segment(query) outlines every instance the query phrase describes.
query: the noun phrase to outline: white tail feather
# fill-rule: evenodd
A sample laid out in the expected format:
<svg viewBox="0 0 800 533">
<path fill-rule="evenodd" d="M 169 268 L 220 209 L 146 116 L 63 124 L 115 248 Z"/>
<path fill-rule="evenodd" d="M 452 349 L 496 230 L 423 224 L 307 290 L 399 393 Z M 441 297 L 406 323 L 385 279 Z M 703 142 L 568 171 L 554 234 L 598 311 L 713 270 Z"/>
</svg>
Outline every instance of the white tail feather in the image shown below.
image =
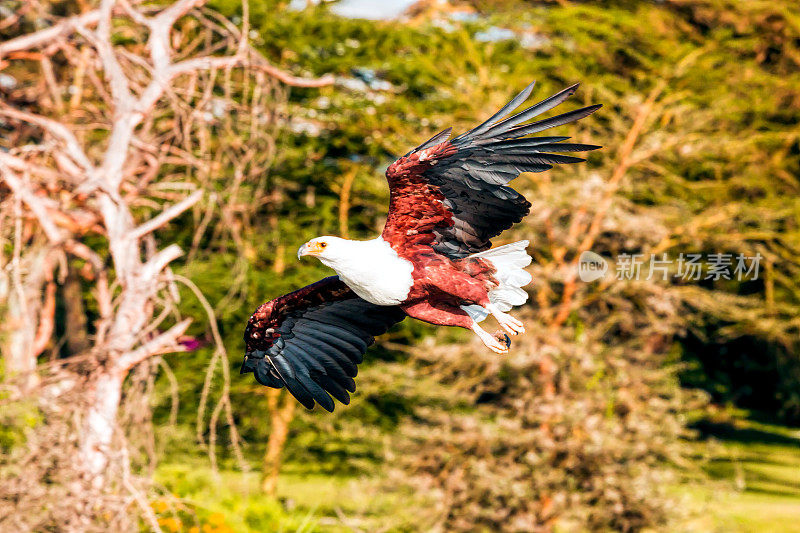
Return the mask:
<svg viewBox="0 0 800 533">
<path fill-rule="evenodd" d="M 494 277 L 499 281 L 499 286 L 488 293 L 490 302 L 498 309 L 504 312 L 509 311 L 512 307 L 524 304 L 528 297 L 527 293 L 521 288 L 531 282 L 532 276 L 523 269 L 533 261 L 526 251 L 529 241 L 525 240 L 484 251 L 470 256 L 484 259 L 490 262 L 496 270 Z M 484 320 L 489 313 L 486 309 L 478 305 L 460 306 L 477 322 Z"/>
</svg>

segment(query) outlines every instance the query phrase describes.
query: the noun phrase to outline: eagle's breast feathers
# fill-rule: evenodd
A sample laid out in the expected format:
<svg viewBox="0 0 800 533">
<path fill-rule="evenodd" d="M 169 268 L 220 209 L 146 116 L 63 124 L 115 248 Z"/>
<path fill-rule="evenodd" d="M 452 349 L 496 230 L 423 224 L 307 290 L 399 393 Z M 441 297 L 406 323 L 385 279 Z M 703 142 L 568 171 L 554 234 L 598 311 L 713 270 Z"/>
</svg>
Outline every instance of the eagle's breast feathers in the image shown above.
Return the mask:
<svg viewBox="0 0 800 533">
<path fill-rule="evenodd" d="M 352 241 L 348 244 L 351 250 L 346 259 L 329 264 L 337 273 L 340 279 L 360 297 L 375 305 L 398 305 L 406 301 L 414 281 L 414 264 L 401 256 L 382 237 L 367 241 Z"/>
</svg>

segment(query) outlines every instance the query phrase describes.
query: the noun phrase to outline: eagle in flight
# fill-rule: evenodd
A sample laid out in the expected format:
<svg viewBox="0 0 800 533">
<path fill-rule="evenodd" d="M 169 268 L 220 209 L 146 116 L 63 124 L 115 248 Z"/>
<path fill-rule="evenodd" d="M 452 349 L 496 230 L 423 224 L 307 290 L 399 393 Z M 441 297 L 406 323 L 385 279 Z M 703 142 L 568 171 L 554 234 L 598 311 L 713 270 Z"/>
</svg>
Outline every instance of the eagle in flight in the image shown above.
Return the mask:
<svg viewBox="0 0 800 533">
<path fill-rule="evenodd" d="M 583 162 L 581 158 L 552 152 L 587 152 L 600 146 L 565 142 L 570 137 L 530 135 L 584 118 L 602 106 L 593 105 L 536 121 L 531 119 L 554 108 L 575 92 L 578 83 L 509 117 L 532 94 L 533 82 L 486 122 L 450 140 L 451 127 L 439 133 L 394 162 L 385 172 L 390 190 L 389 214 L 381 236 L 361 242 L 329 236 L 314 238 L 300 247 L 297 256 L 314 256 L 337 274 L 260 305 L 249 320 L 245 332 L 246 351 L 241 373 L 253 372 L 256 380 L 266 386 L 286 389 L 309 410 L 317 403 L 330 412 L 335 408 L 331 396 L 346 405 L 355 389 L 354 377 L 367 349 L 378 336 L 408 316 L 436 325 L 456 326 L 472 330 L 491 351 L 506 354 L 511 343 L 505 334 L 499 340 L 479 325 L 490 313 L 511 336 L 524 332 L 523 324 L 506 312 L 528 300 L 522 287 L 531 282 L 531 275 L 523 269 L 532 261 L 526 250 L 528 240 L 491 249 L 491 240 L 529 214 L 531 203 L 507 185 L 522 172 L 541 172 L 552 168 L 553 164 Z"/>
</svg>

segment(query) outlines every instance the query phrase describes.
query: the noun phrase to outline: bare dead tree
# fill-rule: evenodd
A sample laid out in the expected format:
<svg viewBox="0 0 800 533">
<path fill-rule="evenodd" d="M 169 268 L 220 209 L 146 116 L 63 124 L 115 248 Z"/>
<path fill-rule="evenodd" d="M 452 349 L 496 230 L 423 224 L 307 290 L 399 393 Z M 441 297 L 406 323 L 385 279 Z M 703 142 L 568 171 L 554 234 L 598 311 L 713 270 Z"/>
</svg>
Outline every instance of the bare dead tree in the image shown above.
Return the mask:
<svg viewBox="0 0 800 533">
<path fill-rule="evenodd" d="M 160 355 L 184 350 L 180 341 L 191 322 L 176 311 L 177 291 L 170 264 L 184 253 L 176 243 L 159 247 L 153 233 L 195 207 L 198 243 L 207 226 L 210 210 L 221 208 L 223 218 L 234 219 L 242 208 L 234 197 L 209 201 L 210 208 L 199 209 L 205 186 L 223 157 L 236 158 L 234 192 L 243 179 L 264 172 L 275 149 L 232 154 L 229 147 L 211 147 L 208 122 L 230 123 L 233 79 L 237 77 L 248 104 L 253 104 L 248 125 L 254 137 L 261 125 L 266 88 L 275 83 L 309 87 L 332 83 L 331 78 L 309 79 L 295 77 L 271 65 L 249 45 L 248 6 L 244 0 L 242 28 L 202 8 L 203 0 L 180 0 L 162 8 L 128 0 L 102 0 L 97 8 L 69 17 L 53 18 L 47 27 L 0 43 L 0 68 L 10 72 L 35 72 L 36 84 L 20 89 L 0 102 L 0 250 L 0 312 L 4 318 L 0 336 L 6 374 L 17 377 L 12 397 L 23 397 L 34 388 L 49 402 L 78 406 L 76 467 L 83 481 L 97 489 L 107 484 L 124 385 L 133 368 Z M 90 335 L 69 345 L 73 352 L 64 357 L 54 333 L 56 287 L 69 278 L 72 299 L 76 293 L 71 265 L 76 266 L 83 284 L 90 286 L 97 316 Z M 222 412 L 232 424 L 229 401 L 221 400 L 213 412 L 214 424 Z M 214 91 L 222 79 L 227 101 L 215 102 Z M 42 354 L 49 351 L 51 361 L 41 364 Z M 220 158 L 205 154 L 219 148 Z"/>
</svg>

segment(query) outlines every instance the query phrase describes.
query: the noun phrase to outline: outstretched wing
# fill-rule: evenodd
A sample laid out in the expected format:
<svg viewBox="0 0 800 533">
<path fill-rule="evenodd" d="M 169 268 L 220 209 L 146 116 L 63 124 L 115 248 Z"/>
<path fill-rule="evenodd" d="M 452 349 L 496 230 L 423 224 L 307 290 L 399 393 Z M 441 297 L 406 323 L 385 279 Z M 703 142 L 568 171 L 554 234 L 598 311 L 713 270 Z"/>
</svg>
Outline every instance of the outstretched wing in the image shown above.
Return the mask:
<svg viewBox="0 0 800 533">
<path fill-rule="evenodd" d="M 521 195 L 506 185 L 522 172 L 540 172 L 550 169 L 554 164 L 583 162 L 584 159 L 552 152 L 579 152 L 593 150 L 600 146 L 564 142 L 569 137 L 527 137 L 532 134 L 581 119 L 597 110 L 601 105 L 593 105 L 534 122 L 525 122 L 557 106 L 576 91 L 576 84 L 510 117 L 504 118 L 528 98 L 533 88 L 532 83 L 492 117 L 477 127 L 448 141 L 451 129 L 444 130 L 393 163 L 387 170 L 386 175 L 390 188 L 390 208 L 382 237 L 397 250 L 427 248 L 454 259 L 491 248 L 490 240 L 528 215 L 531 204 Z"/>
<path fill-rule="evenodd" d="M 336 276 L 332 276 L 261 305 L 249 319 L 245 332 L 246 353 L 240 373 L 253 372 L 258 383 L 279 389 L 285 385 L 291 394 L 308 409 L 312 409 L 316 402 L 332 413 L 334 405 L 331 395 L 344 404 L 350 401 L 349 392 L 355 392 L 354 378 L 357 374 L 357 364 L 361 363 L 368 346 L 374 343 L 374 336 L 384 333 L 393 325 L 407 316 L 399 307 L 375 305 L 359 297 Z"/>
</svg>

